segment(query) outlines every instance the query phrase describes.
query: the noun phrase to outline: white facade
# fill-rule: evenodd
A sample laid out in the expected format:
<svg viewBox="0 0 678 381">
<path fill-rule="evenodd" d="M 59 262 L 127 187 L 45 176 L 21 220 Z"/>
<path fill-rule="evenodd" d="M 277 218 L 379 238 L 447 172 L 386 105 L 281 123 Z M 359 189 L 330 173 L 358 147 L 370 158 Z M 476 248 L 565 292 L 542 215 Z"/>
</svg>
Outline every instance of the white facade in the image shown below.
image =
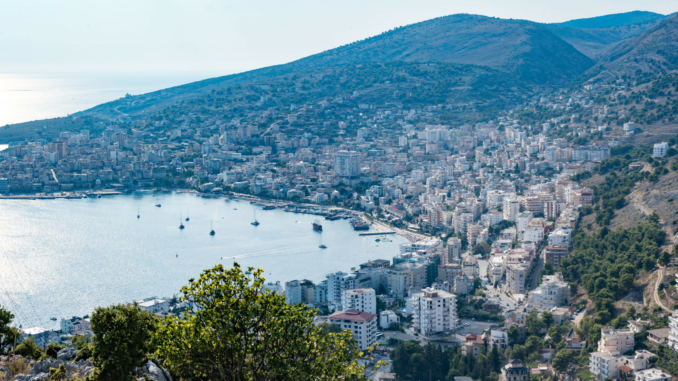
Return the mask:
<svg viewBox="0 0 678 381">
<path fill-rule="evenodd" d="M 374 289 L 370 288 L 358 289 L 344 290 L 342 294 L 342 309 L 347 310 L 356 310 L 373 314 L 377 314 L 376 299 L 376 293 Z"/>
<path fill-rule="evenodd" d="M 506 273 L 507 280 L 508 290 L 515 295 L 521 294 L 525 294 L 525 285 L 527 269 L 525 265 L 521 264 L 511 264 L 507 266 Z"/>
<path fill-rule="evenodd" d="M 350 330 L 354 339 L 356 340 L 359 350 L 365 350 L 376 342 L 377 324 L 377 315 L 353 310 L 349 310 L 345 311 L 339 311 L 334 313 L 328 317 L 328 322 L 339 325 L 342 330 Z"/>
<path fill-rule="evenodd" d="M 598 343 L 598 352 L 608 352 L 612 355 L 617 355 L 621 354 L 634 349 L 634 335 L 632 331 L 628 329 L 616 329 L 612 327 L 603 327 L 601 330 L 601 338 Z"/>
<path fill-rule="evenodd" d="M 667 153 L 668 147 L 669 149 L 668 143 L 664 142 L 660 143 L 654 144 L 653 149 L 653 157 L 665 157 Z"/>
<path fill-rule="evenodd" d="M 569 229 L 564 229 L 560 228 L 548 235 L 548 242 L 549 246 L 560 246 L 569 247 L 571 240 L 571 233 Z"/>
<path fill-rule="evenodd" d="M 668 346 L 672 348 L 676 352 L 678 352 L 678 310 L 675 310 L 671 316 L 669 316 L 669 326 L 670 330 L 668 338 Z"/>
<path fill-rule="evenodd" d="M 516 221 L 517 217 L 520 212 L 520 201 L 515 198 L 504 198 L 503 201 L 502 212 L 503 210 L 503 219 L 507 221 Z"/>
<path fill-rule="evenodd" d="M 425 288 L 422 293 L 414 294 L 410 300 L 412 308 L 414 330 L 425 336 L 429 336 L 453 331 L 457 328 L 456 295 L 443 291 L 439 291 L 432 288 Z"/>
<path fill-rule="evenodd" d="M 528 301 L 535 306 L 547 309 L 563 306 L 569 304 L 570 298 L 570 288 L 563 278 L 562 273 L 557 273 L 550 276 L 544 276 L 542 282 L 537 289 L 529 292 Z"/>
<path fill-rule="evenodd" d="M 394 312 L 390 310 L 385 310 L 380 312 L 379 316 L 380 320 L 379 323 L 381 328 L 384 329 L 388 329 L 391 324 L 398 324 L 400 323 L 400 319 L 398 315 Z"/>
<path fill-rule="evenodd" d="M 138 302 L 138 306 L 142 309 L 150 313 L 169 313 L 169 303 L 167 300 L 159 299 L 151 299 L 153 300 Z"/>
<path fill-rule="evenodd" d="M 591 372 L 601 381 L 609 378 L 616 379 L 619 375 L 619 369 L 623 364 L 623 358 L 620 356 L 616 356 L 612 355 L 608 352 L 599 352 L 601 351 L 591 353 L 589 359 L 589 367 Z"/>
<path fill-rule="evenodd" d="M 339 271 L 341 272 L 332 273 L 327 275 L 327 301 L 333 303 L 341 303 L 342 295 L 344 290 L 352 289 L 356 289 L 356 281 L 357 277 L 353 274 L 349 274 Z"/>
<path fill-rule="evenodd" d="M 641 370 L 635 372 L 635 381 L 671 381 L 671 375 L 659 369 L 655 368 Z"/>
<path fill-rule="evenodd" d="M 360 160 L 358 152 L 350 151 L 340 151 L 335 153 L 334 160 L 334 172 L 336 176 L 354 178 L 360 177 Z"/>
</svg>

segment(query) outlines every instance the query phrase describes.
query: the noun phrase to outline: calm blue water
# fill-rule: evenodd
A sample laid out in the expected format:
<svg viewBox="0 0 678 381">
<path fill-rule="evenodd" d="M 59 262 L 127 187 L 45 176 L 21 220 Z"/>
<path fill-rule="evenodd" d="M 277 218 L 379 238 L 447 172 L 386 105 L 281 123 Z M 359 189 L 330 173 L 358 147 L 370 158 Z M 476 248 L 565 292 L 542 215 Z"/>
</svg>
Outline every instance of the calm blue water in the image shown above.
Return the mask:
<svg viewBox="0 0 678 381">
<path fill-rule="evenodd" d="M 119 73 L 0 73 L 0 126 L 49 118 L 61 117 L 93 107 L 100 104 L 115 100 L 128 94 L 137 95 L 204 79 L 229 74 L 222 72 L 137 73 L 131 72 Z"/>
<path fill-rule="evenodd" d="M 322 239 L 328 250 L 319 249 L 319 234 L 312 231 L 311 223 L 317 216 L 287 213 L 280 210 L 262 211 L 260 207 L 243 202 L 203 198 L 193 195 L 169 193 L 138 193 L 97 199 L 16 201 L 0 200 L 0 303 L 12 310 L 24 327 L 31 326 L 57 327 L 57 322 L 48 321 L 51 316 L 58 318 L 90 314 L 94 307 L 133 301 L 150 296 L 170 296 L 178 292 L 189 278 L 199 276 L 200 272 L 219 263 L 229 266 L 235 261 L 244 266 L 263 267 L 267 281 L 286 281 L 305 278 L 317 282 L 325 279 L 325 274 L 337 271 L 347 271 L 371 259 L 390 259 L 398 253 L 398 244 L 405 242 L 403 238 L 392 236 L 392 243 L 376 243 L 373 237 L 359 237 L 346 220 L 322 221 L 324 231 Z M 188 212 L 191 217 L 184 230 L 179 230 L 180 213 L 185 218 Z M 261 225 L 257 227 L 250 225 L 255 208 Z M 217 235 L 209 236 L 210 220 Z M 162 203 L 161 209 L 154 206 L 155 202 Z M 136 218 L 138 208 L 141 218 Z"/>
</svg>

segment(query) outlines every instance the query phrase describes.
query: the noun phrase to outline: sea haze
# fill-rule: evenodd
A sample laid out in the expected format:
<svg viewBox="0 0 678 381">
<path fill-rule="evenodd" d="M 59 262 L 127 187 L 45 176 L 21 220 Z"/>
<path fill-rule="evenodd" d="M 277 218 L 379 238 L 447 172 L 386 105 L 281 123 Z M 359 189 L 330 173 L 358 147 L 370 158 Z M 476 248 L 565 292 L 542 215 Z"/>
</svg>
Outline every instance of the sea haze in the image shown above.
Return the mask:
<svg viewBox="0 0 678 381">
<path fill-rule="evenodd" d="M 313 215 L 287 213 L 281 210 L 263 211 L 260 207 L 244 202 L 205 198 L 189 194 L 139 192 L 135 194 L 78 200 L 42 200 L 30 201 L 0 200 L 0 278 L 0 304 L 9 308 L 24 327 L 36 325 L 54 329 L 59 324 L 48 319 L 90 314 L 95 307 L 128 302 L 151 296 L 171 296 L 204 270 L 220 263 L 230 267 L 235 260 L 242 265 L 264 268 L 266 281 L 287 281 L 295 279 L 324 280 L 327 273 L 349 270 L 369 260 L 393 258 L 399 251 L 399 244 L 406 241 L 401 237 L 389 236 L 390 242 L 375 242 L 375 236 L 358 236 L 346 220 L 328 221 Z M 320 234 L 313 231 L 311 223 L 320 218 L 324 229 L 321 242 L 329 248 L 319 250 Z M 183 231 L 179 229 L 180 217 L 185 219 L 188 213 L 190 218 Z M 261 225 L 257 227 L 251 225 L 255 210 Z M 211 222 L 217 235 L 209 236 Z"/>
<path fill-rule="evenodd" d="M 212 77 L 230 74 L 223 72 L 142 73 L 117 73 L 0 73 L 0 126 L 50 118 L 61 117 L 121 98 L 127 94 L 135 95 L 150 92 Z"/>
</svg>

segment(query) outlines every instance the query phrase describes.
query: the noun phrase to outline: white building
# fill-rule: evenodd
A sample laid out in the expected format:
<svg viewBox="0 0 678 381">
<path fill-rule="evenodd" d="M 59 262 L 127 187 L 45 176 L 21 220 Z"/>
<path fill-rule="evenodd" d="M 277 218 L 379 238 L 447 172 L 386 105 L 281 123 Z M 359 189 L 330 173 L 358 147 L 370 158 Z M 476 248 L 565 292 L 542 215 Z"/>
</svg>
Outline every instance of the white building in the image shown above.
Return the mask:
<svg viewBox="0 0 678 381">
<path fill-rule="evenodd" d="M 498 348 L 507 348 L 509 343 L 508 333 L 502 330 L 497 330 L 493 329 L 490 331 L 490 335 L 488 339 L 488 350 L 492 350 L 495 346 Z"/>
<path fill-rule="evenodd" d="M 601 338 L 598 343 L 598 352 L 608 352 L 612 355 L 616 355 L 623 354 L 628 351 L 633 350 L 634 346 L 634 333 L 629 329 L 616 329 L 612 327 L 603 327 L 601 330 Z"/>
<path fill-rule="evenodd" d="M 667 153 L 667 151 L 669 147 L 667 142 L 664 142 L 660 143 L 654 144 L 653 149 L 653 157 L 665 157 Z"/>
<path fill-rule="evenodd" d="M 520 201 L 515 198 L 510 198 L 508 197 L 503 199 L 503 204 L 502 208 L 503 214 L 503 219 L 507 221 L 516 221 L 517 217 L 520 212 Z"/>
<path fill-rule="evenodd" d="M 334 160 L 334 174 L 341 177 L 356 178 L 360 176 L 360 160 L 358 152 L 352 151 L 340 151 L 335 153 Z"/>
<path fill-rule="evenodd" d="M 670 330 L 668 338 L 668 346 L 672 348 L 674 352 L 678 352 L 678 310 L 675 310 L 671 316 L 669 316 L 669 326 Z"/>
<path fill-rule="evenodd" d="M 635 372 L 635 381 L 671 381 L 671 375 L 657 368 L 652 368 L 650 369 L 641 370 Z"/>
<path fill-rule="evenodd" d="M 563 278 L 562 273 L 557 273 L 550 276 L 544 276 L 540 285 L 534 290 L 529 292 L 528 301 L 535 306 L 545 309 L 550 309 L 561 306 L 568 305 L 570 300 L 570 288 Z"/>
<path fill-rule="evenodd" d="M 311 281 L 307 280 L 294 280 L 285 283 L 285 295 L 287 304 L 313 304 L 315 301 L 315 285 Z"/>
<path fill-rule="evenodd" d="M 523 264 L 508 264 L 506 270 L 506 274 L 508 290 L 514 295 L 518 295 L 525 294 L 526 289 L 525 284 L 527 271 L 527 267 Z"/>
<path fill-rule="evenodd" d="M 384 329 L 388 329 L 391 324 L 398 324 L 400 323 L 400 319 L 399 317 L 394 311 L 390 310 L 385 310 L 380 312 L 379 316 L 380 320 L 379 323 L 381 328 Z"/>
<path fill-rule="evenodd" d="M 350 330 L 353 337 L 356 341 L 360 350 L 365 350 L 376 342 L 377 324 L 377 315 L 355 310 L 349 310 L 345 311 L 339 311 L 332 314 L 328 317 L 328 323 L 338 324 L 342 330 Z"/>
<path fill-rule="evenodd" d="M 362 288 L 358 289 L 344 290 L 342 294 L 342 300 L 341 302 L 343 310 L 357 310 L 363 312 L 367 312 L 371 314 L 377 314 L 376 297 L 376 293 L 374 289 L 370 288 Z"/>
<path fill-rule="evenodd" d="M 569 247 L 571 240 L 571 231 L 568 229 L 564 229 L 560 228 L 549 234 L 548 238 L 548 242 L 549 246 L 558 246 Z"/>
<path fill-rule="evenodd" d="M 608 352 L 599 352 L 601 351 L 591 353 L 589 359 L 589 367 L 591 372 L 601 381 L 609 378 L 616 379 L 619 375 L 619 369 L 623 364 L 623 357 L 612 355 Z"/>
<path fill-rule="evenodd" d="M 414 294 L 410 300 L 413 316 L 413 326 L 415 331 L 427 337 L 448 332 L 455 330 L 457 325 L 456 300 L 456 295 L 443 291 L 439 291 L 432 288 L 424 288 L 421 293 Z"/>
<path fill-rule="evenodd" d="M 138 305 L 141 309 L 153 314 L 158 313 L 169 313 L 169 301 L 161 299 L 153 299 L 151 300 L 138 302 Z"/>
<path fill-rule="evenodd" d="M 333 303 L 341 303 L 342 294 L 344 290 L 357 288 L 356 283 L 357 276 L 353 274 L 349 274 L 339 271 L 340 272 L 332 273 L 327 275 L 327 301 Z"/>
</svg>

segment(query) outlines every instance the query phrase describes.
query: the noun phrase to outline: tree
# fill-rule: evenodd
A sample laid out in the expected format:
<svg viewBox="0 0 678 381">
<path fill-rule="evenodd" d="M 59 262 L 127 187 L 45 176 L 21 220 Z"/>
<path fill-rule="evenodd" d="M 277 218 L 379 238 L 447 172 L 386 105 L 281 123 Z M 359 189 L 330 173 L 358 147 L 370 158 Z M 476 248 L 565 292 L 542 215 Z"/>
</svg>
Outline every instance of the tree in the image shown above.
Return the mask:
<svg viewBox="0 0 678 381">
<path fill-rule="evenodd" d="M 28 337 L 30 338 L 24 339 L 22 343 L 17 346 L 14 353 L 26 357 L 30 357 L 31 359 L 38 360 L 42 357 L 42 353 L 41 348 L 37 345 L 32 337 Z"/>
<path fill-rule="evenodd" d="M 573 355 L 571 351 L 567 350 L 560 350 L 555 357 L 552 364 L 553 368 L 559 372 L 563 372 L 566 371 L 569 365 L 573 359 Z"/>
<path fill-rule="evenodd" d="M 529 313 L 525 321 L 526 328 L 529 334 L 532 335 L 538 336 L 542 329 L 546 328 L 546 326 L 542 320 L 540 319 L 535 311 Z"/>
<path fill-rule="evenodd" d="M 156 356 L 179 379 L 265 380 L 365 380 L 364 367 L 358 365 L 357 360 L 362 355 L 349 332 L 324 334 L 321 328 L 313 326 L 315 310 L 303 305 L 287 305 L 284 296 L 265 290 L 261 269 L 247 268 L 251 276 L 246 275 L 238 264 L 226 270 L 221 264 L 203 272 L 198 280 L 190 279 L 189 285 L 182 288 L 181 301 L 193 305 L 182 318 L 173 317 L 160 321 L 156 337 L 158 346 Z"/>
<path fill-rule="evenodd" d="M 322 323 L 317 326 L 321 328 L 322 332 L 326 334 L 333 333 L 338 333 L 342 332 L 342 330 L 339 324 Z"/>
<path fill-rule="evenodd" d="M 553 324 L 554 320 L 552 313 L 548 311 L 546 311 L 542 313 L 542 321 L 545 325 L 547 328 L 551 326 Z"/>
<path fill-rule="evenodd" d="M 95 379 L 104 381 L 123 380 L 131 379 L 134 369 L 143 365 L 154 350 L 151 341 L 156 323 L 156 318 L 148 312 L 141 310 L 137 305 L 115 305 L 110 307 L 100 307 L 96 309 L 91 318 L 91 326 L 93 334 L 92 351 L 92 362 L 95 367 L 93 374 Z"/>
<path fill-rule="evenodd" d="M 477 254 L 486 255 L 490 253 L 491 252 L 491 248 L 489 244 L 487 242 L 481 241 L 476 244 L 473 248 L 473 254 Z"/>
<path fill-rule="evenodd" d="M 511 342 L 516 342 L 519 336 L 519 331 L 516 326 L 512 325 L 513 326 L 510 326 L 507 332 L 507 334 Z"/>
<path fill-rule="evenodd" d="M 15 332 L 10 325 L 14 317 L 14 316 L 10 311 L 5 309 L 0 305 L 0 354 L 4 354 L 4 349 L 14 345 L 15 339 Z"/>
</svg>

